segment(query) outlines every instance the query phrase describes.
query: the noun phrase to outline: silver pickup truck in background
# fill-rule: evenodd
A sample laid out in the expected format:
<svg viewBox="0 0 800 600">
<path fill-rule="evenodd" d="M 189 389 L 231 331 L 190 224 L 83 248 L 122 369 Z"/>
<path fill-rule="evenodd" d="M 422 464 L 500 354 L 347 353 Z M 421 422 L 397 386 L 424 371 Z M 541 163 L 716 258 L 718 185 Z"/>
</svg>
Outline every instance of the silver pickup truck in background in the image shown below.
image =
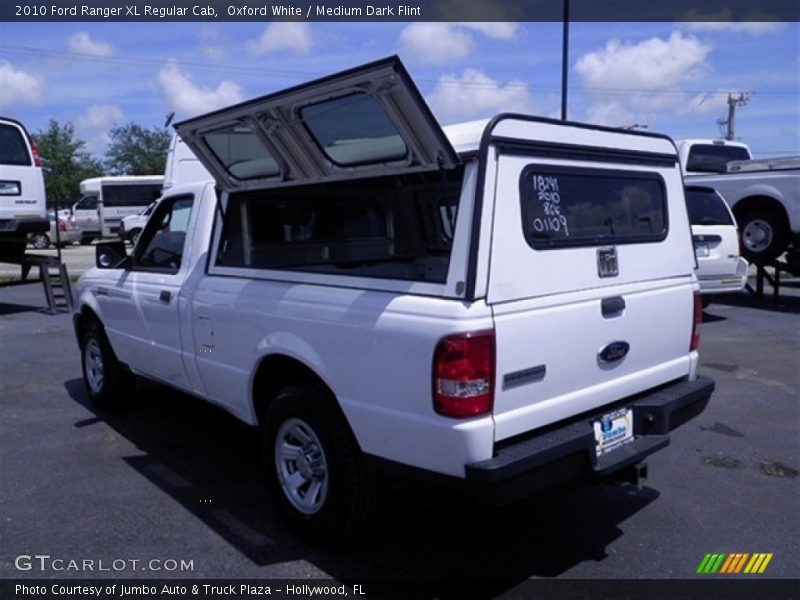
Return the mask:
<svg viewBox="0 0 800 600">
<path fill-rule="evenodd" d="M 800 156 L 753 160 L 748 147 L 741 143 L 722 140 L 684 140 L 676 142 L 687 185 L 710 187 L 716 189 L 732 209 L 738 223 L 745 257 L 754 262 L 772 259 L 781 255 L 800 238 Z"/>
</svg>

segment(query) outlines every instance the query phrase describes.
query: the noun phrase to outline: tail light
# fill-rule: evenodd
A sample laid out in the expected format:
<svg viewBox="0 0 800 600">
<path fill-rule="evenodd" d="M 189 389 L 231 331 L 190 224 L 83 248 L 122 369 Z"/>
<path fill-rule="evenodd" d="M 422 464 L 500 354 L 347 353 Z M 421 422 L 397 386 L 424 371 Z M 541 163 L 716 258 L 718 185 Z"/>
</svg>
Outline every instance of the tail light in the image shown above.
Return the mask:
<svg viewBox="0 0 800 600">
<path fill-rule="evenodd" d="M 694 292 L 693 318 L 690 351 L 694 351 L 699 347 L 700 337 L 700 326 L 702 322 L 703 307 L 702 302 L 702 296 L 700 292 Z"/>
<path fill-rule="evenodd" d="M 495 350 L 495 331 L 484 331 L 456 335 L 443 338 L 436 347 L 433 362 L 433 396 L 434 410 L 441 415 L 457 418 L 466 418 L 491 413 L 493 402 Z"/>
<path fill-rule="evenodd" d="M 31 142 L 30 146 L 32 155 L 34 159 L 34 163 L 36 167 L 43 167 L 43 161 L 40 155 L 37 147 L 35 143 Z"/>
<path fill-rule="evenodd" d="M 67 226 L 65 221 L 63 220 L 59 220 L 59 226 L 58 224 L 59 231 L 64 232 L 68 231 L 67 230 Z"/>
</svg>

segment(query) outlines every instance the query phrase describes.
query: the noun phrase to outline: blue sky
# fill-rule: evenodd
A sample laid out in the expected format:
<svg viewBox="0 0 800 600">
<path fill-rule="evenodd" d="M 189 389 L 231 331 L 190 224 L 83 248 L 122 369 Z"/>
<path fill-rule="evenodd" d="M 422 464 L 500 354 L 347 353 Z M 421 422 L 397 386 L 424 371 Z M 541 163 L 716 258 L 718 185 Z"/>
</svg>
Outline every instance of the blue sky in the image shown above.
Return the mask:
<svg viewBox="0 0 800 600">
<path fill-rule="evenodd" d="M 449 123 L 485 117 L 506 109 L 558 117 L 560 105 L 561 23 L 0 23 L 0 113 L 22 120 L 32 132 L 44 128 L 50 118 L 72 122 L 93 153 L 103 153 L 110 126 L 130 122 L 161 126 L 167 113 L 176 110 L 177 120 L 395 53 L 400 54 L 440 121 Z M 800 154 L 800 29 L 797 23 L 573 23 L 570 38 L 570 119 L 616 126 L 644 125 L 675 137 L 719 137 L 717 119 L 726 115 L 727 92 L 749 92 L 747 105 L 737 110 L 736 134 L 760 155 Z"/>
</svg>

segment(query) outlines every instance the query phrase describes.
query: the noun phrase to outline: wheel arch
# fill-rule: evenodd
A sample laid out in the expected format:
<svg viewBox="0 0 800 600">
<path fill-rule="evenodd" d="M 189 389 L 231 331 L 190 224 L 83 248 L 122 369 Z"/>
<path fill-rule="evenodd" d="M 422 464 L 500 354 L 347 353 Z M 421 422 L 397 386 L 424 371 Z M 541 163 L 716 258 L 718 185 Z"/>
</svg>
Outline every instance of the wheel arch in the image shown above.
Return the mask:
<svg viewBox="0 0 800 600">
<path fill-rule="evenodd" d="M 319 387 L 328 397 L 333 405 L 344 415 L 333 390 L 315 370 L 299 359 L 282 353 L 273 353 L 261 358 L 254 371 L 251 387 L 251 404 L 255 423 L 262 424 L 263 416 L 270 403 L 280 390 L 289 385 L 304 382 L 309 382 Z"/>
<path fill-rule="evenodd" d="M 789 218 L 786 209 L 782 203 L 773 197 L 760 195 L 753 195 L 742 199 L 737 202 L 732 209 L 741 230 L 741 222 L 747 214 L 760 211 L 767 211 L 772 213 L 779 217 L 787 231 L 790 229 Z"/>
</svg>

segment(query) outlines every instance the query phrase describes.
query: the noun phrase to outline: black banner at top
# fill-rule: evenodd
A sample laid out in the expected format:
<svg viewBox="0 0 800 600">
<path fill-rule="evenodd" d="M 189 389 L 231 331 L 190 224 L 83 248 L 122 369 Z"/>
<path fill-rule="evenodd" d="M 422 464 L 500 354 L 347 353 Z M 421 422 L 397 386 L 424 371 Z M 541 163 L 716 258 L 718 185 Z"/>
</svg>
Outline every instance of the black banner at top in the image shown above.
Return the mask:
<svg viewBox="0 0 800 600">
<path fill-rule="evenodd" d="M 792 0 L 672 0 L 665 2 L 646 0 L 3 0 L 0 4 L 0 21 L 18 22 L 127 22 L 143 21 L 158 22 L 232 22 L 281 20 L 331 22 L 341 21 L 406 22 L 422 21 L 527 22 L 562 21 L 566 12 L 572 22 L 647 22 L 709 21 L 714 22 L 799 21 L 800 2 Z"/>
</svg>

